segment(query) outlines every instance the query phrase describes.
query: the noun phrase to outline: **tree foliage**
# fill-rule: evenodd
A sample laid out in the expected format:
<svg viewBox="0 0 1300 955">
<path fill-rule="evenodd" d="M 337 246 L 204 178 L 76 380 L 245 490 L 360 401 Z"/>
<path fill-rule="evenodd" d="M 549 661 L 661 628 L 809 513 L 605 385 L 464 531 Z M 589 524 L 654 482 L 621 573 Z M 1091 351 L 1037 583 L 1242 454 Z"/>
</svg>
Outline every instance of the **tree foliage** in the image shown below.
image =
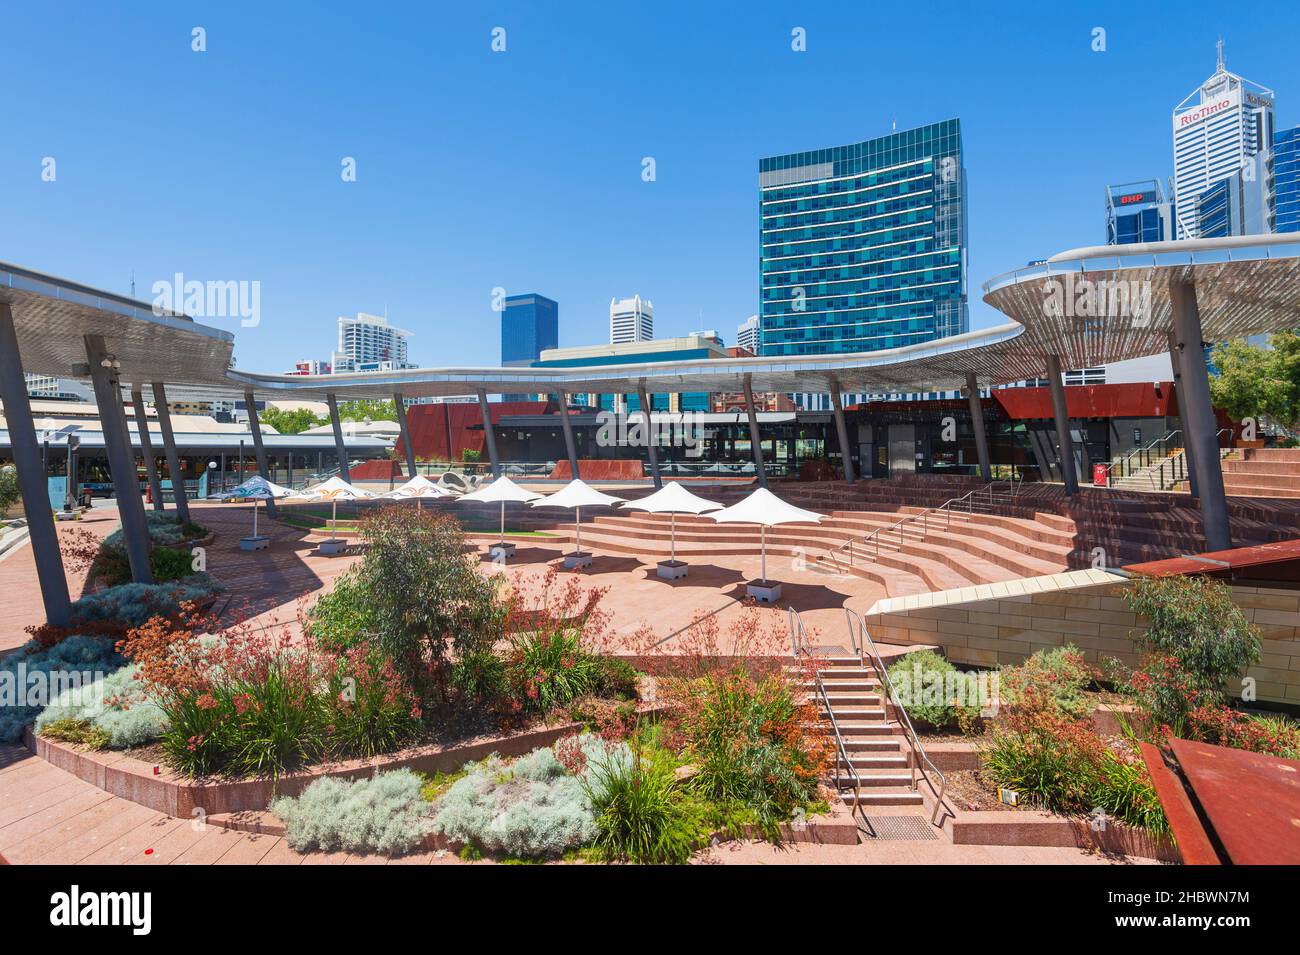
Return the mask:
<svg viewBox="0 0 1300 955">
<path fill-rule="evenodd" d="M 1218 371 L 1210 380 L 1211 396 L 1214 404 L 1238 421 L 1248 418 L 1266 417 L 1288 428 L 1293 428 L 1300 419 L 1300 336 L 1293 331 L 1271 335 L 1270 347 L 1252 345 L 1242 339 L 1219 344 L 1212 352 L 1212 362 Z"/>
<path fill-rule="evenodd" d="M 328 418 L 315 414 L 308 408 L 286 409 L 268 406 L 259 415 L 260 424 L 272 427 L 280 434 L 298 434 L 308 429 L 328 423 Z"/>
<path fill-rule="evenodd" d="M 339 419 L 358 422 L 368 419 L 372 421 L 386 420 L 395 422 L 397 418 L 394 402 L 390 400 L 381 400 L 364 399 L 344 402 L 339 405 Z"/>
</svg>

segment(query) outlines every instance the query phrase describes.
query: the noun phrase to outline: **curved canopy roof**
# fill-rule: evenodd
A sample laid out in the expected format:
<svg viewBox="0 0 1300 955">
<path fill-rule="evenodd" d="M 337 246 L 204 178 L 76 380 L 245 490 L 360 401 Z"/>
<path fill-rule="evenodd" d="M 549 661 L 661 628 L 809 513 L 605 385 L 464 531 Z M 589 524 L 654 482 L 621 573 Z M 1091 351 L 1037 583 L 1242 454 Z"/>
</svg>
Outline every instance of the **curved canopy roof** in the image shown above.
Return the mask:
<svg viewBox="0 0 1300 955">
<path fill-rule="evenodd" d="M 757 392 L 828 391 L 833 381 L 851 393 L 947 391 L 964 387 L 967 372 L 974 371 L 982 385 L 1043 376 L 1046 356 L 1057 354 L 1065 371 L 1166 352 L 1171 321 L 1170 287 L 1193 281 L 1207 342 L 1300 327 L 1300 234 L 1274 234 L 1223 239 L 1080 248 L 995 278 L 984 285 L 984 300 L 1012 319 L 1005 324 L 913 346 L 854 354 L 736 358 L 562 368 L 427 368 L 317 376 L 267 375 L 232 367 L 233 334 L 177 315 L 158 315 L 145 303 L 0 263 L 0 301 L 12 305 L 26 371 L 76 378 L 85 376 L 84 335 L 99 333 L 120 363 L 124 387 L 162 380 L 174 397 L 227 397 L 250 389 L 266 399 L 389 398 L 397 391 L 410 398 L 471 395 L 480 389 L 492 393 L 569 392 L 632 393 L 643 383 L 652 392 L 739 392 L 746 377 Z"/>
</svg>

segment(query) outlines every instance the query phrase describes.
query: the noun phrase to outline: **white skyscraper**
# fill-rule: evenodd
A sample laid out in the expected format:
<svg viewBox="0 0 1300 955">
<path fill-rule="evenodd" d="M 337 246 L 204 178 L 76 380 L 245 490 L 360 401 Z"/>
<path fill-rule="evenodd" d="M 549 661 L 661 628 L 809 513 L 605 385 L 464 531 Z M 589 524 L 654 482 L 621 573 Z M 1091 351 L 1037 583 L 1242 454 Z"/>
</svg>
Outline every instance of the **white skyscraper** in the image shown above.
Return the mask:
<svg viewBox="0 0 1300 955">
<path fill-rule="evenodd" d="M 1217 68 L 1212 76 L 1174 108 L 1172 116 L 1174 155 L 1174 207 L 1177 239 L 1272 232 L 1273 207 L 1270 154 L 1273 137 L 1274 92 L 1226 70 L 1223 57 L 1223 41 L 1219 41 Z"/>
<path fill-rule="evenodd" d="M 653 320 L 653 304 L 637 295 L 631 298 L 620 299 L 611 299 L 610 310 L 610 344 L 616 344 L 654 340 Z"/>
<path fill-rule="evenodd" d="M 338 349 L 332 356 L 332 369 L 334 373 L 409 368 L 407 340 L 411 333 L 390 325 L 386 318 L 359 312 L 355 318 L 340 316 L 338 320 Z"/>
<path fill-rule="evenodd" d="M 755 355 L 760 354 L 761 342 L 761 324 L 758 314 L 750 317 L 743 323 L 737 326 L 737 336 L 736 340 L 737 346 L 745 348 Z"/>
</svg>

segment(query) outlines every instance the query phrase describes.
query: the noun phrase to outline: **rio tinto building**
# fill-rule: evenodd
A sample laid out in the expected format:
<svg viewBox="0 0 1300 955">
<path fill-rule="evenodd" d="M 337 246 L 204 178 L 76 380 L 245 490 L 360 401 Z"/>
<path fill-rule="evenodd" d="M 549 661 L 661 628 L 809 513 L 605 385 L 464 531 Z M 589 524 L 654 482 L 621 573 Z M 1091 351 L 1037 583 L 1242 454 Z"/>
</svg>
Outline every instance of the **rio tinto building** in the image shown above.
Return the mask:
<svg viewBox="0 0 1300 955">
<path fill-rule="evenodd" d="M 1172 116 L 1174 155 L 1174 211 L 1176 238 L 1203 238 L 1225 228 L 1234 233 L 1269 231 L 1272 200 L 1270 157 L 1274 120 L 1274 92 L 1226 70 L 1220 41 L 1217 68 L 1212 76 L 1174 108 Z"/>
</svg>

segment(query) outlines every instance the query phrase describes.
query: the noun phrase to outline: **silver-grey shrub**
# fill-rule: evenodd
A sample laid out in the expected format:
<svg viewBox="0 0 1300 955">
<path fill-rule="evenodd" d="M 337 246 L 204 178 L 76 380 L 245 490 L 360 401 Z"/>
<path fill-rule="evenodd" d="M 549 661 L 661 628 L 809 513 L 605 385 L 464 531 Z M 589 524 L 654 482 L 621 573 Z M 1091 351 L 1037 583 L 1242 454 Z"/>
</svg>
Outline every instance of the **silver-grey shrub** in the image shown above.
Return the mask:
<svg viewBox="0 0 1300 955">
<path fill-rule="evenodd" d="M 130 664 L 82 688 L 64 690 L 36 717 L 35 726 L 37 734 L 50 723 L 66 719 L 85 720 L 109 735 L 109 748 L 123 748 L 139 746 L 159 738 L 168 724 L 162 710 L 146 696 L 136 675 L 139 671 L 138 665 Z"/>
<path fill-rule="evenodd" d="M 418 847 L 429 828 L 428 804 L 421 795 L 422 778 L 411 770 L 401 769 L 350 782 L 332 777 L 324 777 L 308 785 L 299 797 L 282 797 L 271 803 L 270 810 L 284 822 L 288 844 L 299 852 L 317 849 L 327 851 L 371 851 L 392 855 L 410 851 Z"/>
<path fill-rule="evenodd" d="M 509 764 L 495 755 L 470 767 L 467 775 L 453 784 L 438 802 L 433 827 L 450 839 L 469 844 L 484 852 L 519 858 L 556 857 L 591 842 L 597 834 L 594 816 L 579 777 L 569 774 L 550 748 L 539 748 Z M 581 744 L 588 763 L 601 759 L 631 759 L 626 745 L 607 746 L 598 736 L 583 736 Z"/>
</svg>

